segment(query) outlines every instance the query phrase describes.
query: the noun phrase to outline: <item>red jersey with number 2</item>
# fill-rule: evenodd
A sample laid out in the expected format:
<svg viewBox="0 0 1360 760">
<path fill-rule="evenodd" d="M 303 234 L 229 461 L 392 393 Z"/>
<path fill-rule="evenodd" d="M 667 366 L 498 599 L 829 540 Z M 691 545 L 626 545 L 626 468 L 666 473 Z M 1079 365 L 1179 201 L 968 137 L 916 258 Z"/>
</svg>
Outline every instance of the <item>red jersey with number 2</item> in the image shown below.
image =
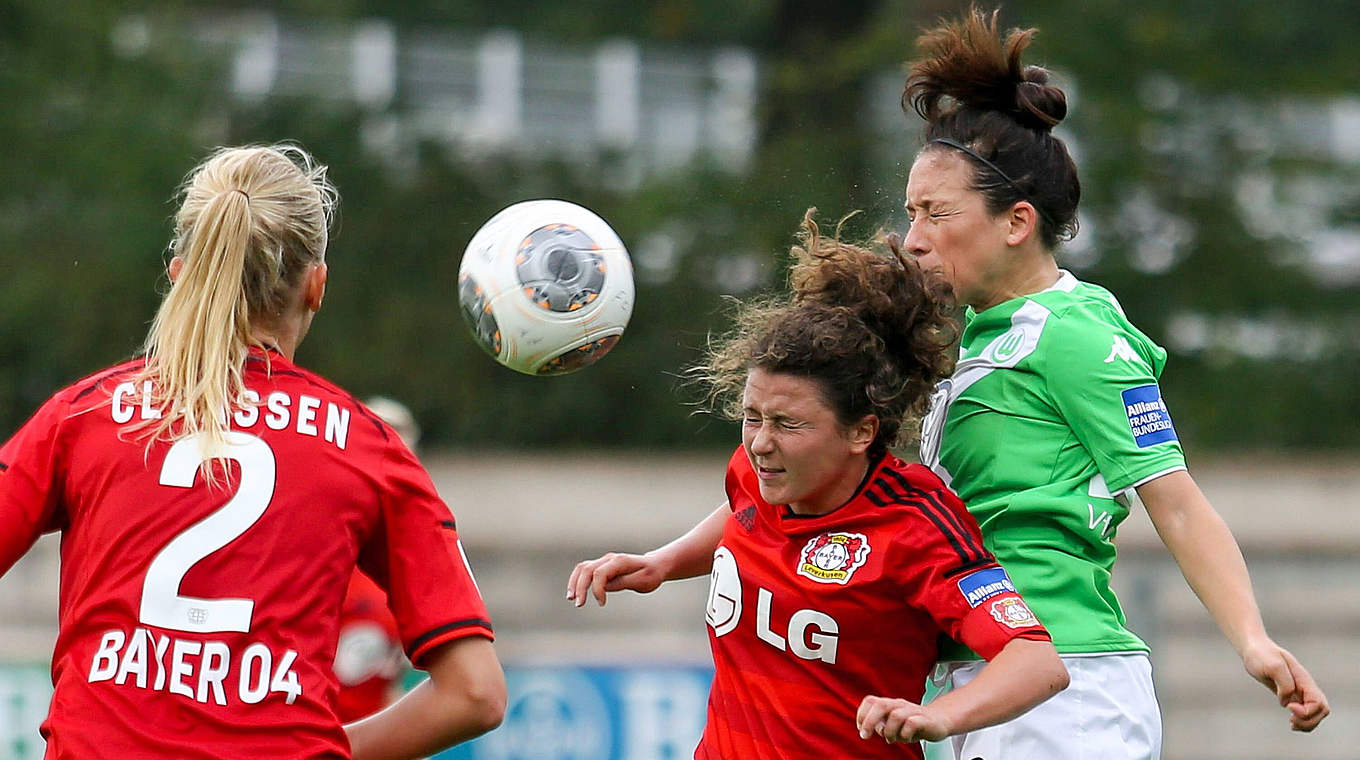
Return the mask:
<svg viewBox="0 0 1360 760">
<path fill-rule="evenodd" d="M 226 470 L 216 463 L 217 485 L 206 485 L 200 469 L 206 458 L 196 437 L 148 446 L 134 426 L 158 416 L 136 378 L 141 361 L 109 369 L 55 394 L 0 450 L 0 570 L 7 570 L 44 531 L 61 530 L 60 626 L 51 666 L 55 693 L 43 728 L 49 758 L 348 758 L 348 742 L 332 707 L 336 685 L 332 670 L 341 604 L 357 561 L 388 593 L 406 652 L 416 665 L 433 647 L 458 637 L 492 635 L 488 616 L 463 555 L 452 516 L 425 472 L 394 431 L 349 394 L 273 352 L 254 351 L 243 374 L 250 406 L 231 414 Z"/>
<path fill-rule="evenodd" d="M 1050 640 L 992 556 L 985 550 L 977 525 L 960 500 L 929 470 L 889 455 L 874 463 L 853 499 L 825 516 L 802 516 L 764 501 L 745 451 L 739 448 L 730 461 L 725 485 L 732 512 L 714 558 L 707 619 L 715 669 L 706 728 L 695 755 L 698 760 L 825 760 L 829 758 L 922 758 L 920 744 L 887 744 L 879 737 L 860 739 L 854 718 L 865 695 L 896 697 L 918 702 L 936 655 L 939 634 L 953 636 L 989 659 L 1015 637 Z"/>
</svg>

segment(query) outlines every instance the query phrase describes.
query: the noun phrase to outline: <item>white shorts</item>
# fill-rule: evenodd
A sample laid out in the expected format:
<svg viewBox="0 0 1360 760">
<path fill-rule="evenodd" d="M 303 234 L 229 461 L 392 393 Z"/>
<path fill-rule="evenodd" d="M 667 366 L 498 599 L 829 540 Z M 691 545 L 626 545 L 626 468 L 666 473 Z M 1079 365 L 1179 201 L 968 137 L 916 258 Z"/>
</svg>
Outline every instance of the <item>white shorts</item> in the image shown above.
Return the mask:
<svg viewBox="0 0 1360 760">
<path fill-rule="evenodd" d="M 925 745 L 927 760 L 1160 760 L 1162 733 L 1160 713 L 1154 691 L 1150 659 L 1144 653 L 1061 657 L 1071 676 L 1068 688 L 1013 721 Z M 967 685 L 986 662 L 939 663 L 931 683 L 941 692 Z"/>
</svg>

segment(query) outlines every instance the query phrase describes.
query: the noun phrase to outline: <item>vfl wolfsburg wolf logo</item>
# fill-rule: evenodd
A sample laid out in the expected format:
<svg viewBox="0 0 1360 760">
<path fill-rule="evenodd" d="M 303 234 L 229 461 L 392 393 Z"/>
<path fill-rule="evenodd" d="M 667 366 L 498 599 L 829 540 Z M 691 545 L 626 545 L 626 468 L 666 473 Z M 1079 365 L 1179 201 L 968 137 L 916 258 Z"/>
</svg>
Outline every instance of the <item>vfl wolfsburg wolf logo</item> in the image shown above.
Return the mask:
<svg viewBox="0 0 1360 760">
<path fill-rule="evenodd" d="M 856 533 L 833 532 L 819 535 L 808 541 L 801 553 L 797 573 L 820 583 L 846 584 L 855 570 L 864 564 L 871 550 L 865 535 Z"/>
</svg>

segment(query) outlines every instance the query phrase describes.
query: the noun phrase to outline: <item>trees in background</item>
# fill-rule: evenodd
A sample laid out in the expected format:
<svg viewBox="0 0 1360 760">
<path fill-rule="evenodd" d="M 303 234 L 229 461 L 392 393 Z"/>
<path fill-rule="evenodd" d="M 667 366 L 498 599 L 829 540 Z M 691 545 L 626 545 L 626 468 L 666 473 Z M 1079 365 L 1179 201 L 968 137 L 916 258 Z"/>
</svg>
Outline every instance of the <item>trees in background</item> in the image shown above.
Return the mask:
<svg viewBox="0 0 1360 760">
<path fill-rule="evenodd" d="M 411 403 L 435 446 L 717 446 L 735 442 L 733 427 L 694 412 L 682 373 L 724 319 L 724 293 L 779 286 L 785 253 L 804 209 L 815 204 L 828 222 L 855 208 L 866 212 L 847 223 L 848 236 L 906 223 L 899 210 L 906 170 L 917 146 L 917 127 L 897 110 L 892 83 L 920 25 L 957 10 L 958 2 L 655 1 L 647 3 L 293 2 L 278 13 L 292 24 L 349 24 L 372 16 L 389 19 L 401 38 L 455 28 L 471 32 L 511 25 L 536 44 L 587 46 L 619 34 L 660 49 L 690 50 L 740 44 L 760 59 L 756 152 L 742 172 L 702 159 L 681 169 L 625 176 L 622 158 L 603 153 L 584 162 L 564 156 L 493 153 L 472 157 L 431 140 L 414 145 L 398 170 L 372 145 L 373 111 L 344 100 L 290 96 L 243 100 L 230 96 L 230 60 L 172 33 L 223 10 L 221 3 L 128 4 L 10 0 L 0 8 L 0 332 L 0 429 L 13 429 L 56 387 L 136 351 L 159 296 L 175 184 L 212 145 L 296 138 L 330 164 L 344 201 L 331 252 L 331 296 L 299 360 L 362 394 L 383 392 Z M 1084 184 L 1083 233 L 1065 259 L 1080 275 L 1111 287 L 1136 322 L 1173 352 L 1164 388 L 1184 437 L 1201 447 L 1353 447 L 1360 408 L 1360 307 L 1360 144 L 1346 129 L 1357 126 L 1360 61 L 1347 52 L 1360 20 L 1337 0 L 1290 9 L 1263 2 L 1147 0 L 1133 12 L 1120 3 L 1027 0 L 1008 4 L 1003 19 L 1043 29 L 1032 53 L 1073 85 L 1073 115 L 1062 129 L 1076 147 Z M 468 337 L 456 309 L 456 272 L 462 248 L 480 222 L 514 200 L 556 196 L 582 203 L 609 218 L 639 259 L 638 303 L 630 330 L 608 359 L 578 375 L 548 379 L 521 377 L 490 362 Z"/>
</svg>

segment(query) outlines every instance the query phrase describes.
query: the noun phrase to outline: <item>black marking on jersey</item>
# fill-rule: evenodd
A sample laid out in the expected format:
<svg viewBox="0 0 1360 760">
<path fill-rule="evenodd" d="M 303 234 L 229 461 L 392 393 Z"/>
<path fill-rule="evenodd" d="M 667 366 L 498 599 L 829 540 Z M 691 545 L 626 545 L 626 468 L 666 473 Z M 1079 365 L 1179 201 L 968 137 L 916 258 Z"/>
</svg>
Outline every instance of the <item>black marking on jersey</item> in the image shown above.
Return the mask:
<svg viewBox="0 0 1360 760">
<path fill-rule="evenodd" d="M 121 373 L 128 372 L 141 369 L 141 366 L 133 366 L 123 365 L 111 369 L 91 379 L 90 384 L 78 391 L 72 399 L 72 403 L 77 402 L 98 388 L 109 379 Z M 141 365 L 144 366 L 144 358 Z"/>
<path fill-rule="evenodd" d="M 416 651 L 424 644 L 432 639 L 450 631 L 468 627 L 483 627 L 489 631 L 493 631 L 490 621 L 482 618 L 467 618 L 448 623 L 434 628 L 415 638 L 407 649 L 408 655 Z"/>
<path fill-rule="evenodd" d="M 897 503 L 897 500 L 885 495 L 877 494 L 872 487 L 864 492 L 864 497 L 877 507 L 885 507 Z"/>
<path fill-rule="evenodd" d="M 856 488 L 855 492 L 856 497 L 867 489 L 872 478 L 879 466 L 887 456 L 886 451 L 875 456 L 871 456 L 864 476 Z"/>
<path fill-rule="evenodd" d="M 445 521 L 440 521 L 439 525 L 444 528 L 451 530 L 456 530 L 456 524 L 454 520 L 443 520 Z"/>
<path fill-rule="evenodd" d="M 922 492 L 922 496 L 931 506 L 934 513 L 943 516 L 972 553 L 977 561 L 992 561 L 990 553 L 975 538 L 973 532 L 966 529 L 958 519 L 957 514 L 940 500 L 935 493 L 928 492 Z"/>
<path fill-rule="evenodd" d="M 300 378 L 314 386 L 349 400 L 353 409 L 372 424 L 385 442 L 389 440 L 387 432 L 379 418 L 351 394 L 332 384 L 322 382 L 310 374 L 295 370 L 279 369 L 271 369 L 270 374 L 283 375 Z M 251 356 L 247 360 L 262 361 L 263 357 Z"/>
<path fill-rule="evenodd" d="M 950 578 L 976 570 L 983 569 L 989 567 L 999 567 L 998 563 L 991 557 L 981 559 L 962 564 L 945 572 L 943 577 Z"/>
<path fill-rule="evenodd" d="M 947 521 L 940 516 L 928 501 L 920 497 L 897 492 L 887 480 L 878 478 L 866 495 L 876 506 L 883 507 L 891 505 L 906 506 L 917 509 L 933 523 L 954 549 L 959 557 L 961 564 L 968 564 L 982 559 L 966 538 L 960 536 Z M 874 493 L 874 488 L 881 489 L 882 494 Z"/>
<path fill-rule="evenodd" d="M 360 415 L 371 423 L 382 438 L 387 443 L 390 439 L 386 427 L 378 416 L 351 395 L 345 395 L 351 402 L 354 408 Z"/>
<path fill-rule="evenodd" d="M 922 492 L 922 496 L 951 524 L 979 559 L 986 559 L 989 555 L 988 551 L 976 541 L 972 532 L 966 529 L 958 518 L 957 513 L 942 502 L 934 492 Z"/>
<path fill-rule="evenodd" d="M 906 493 L 918 495 L 928 501 L 953 527 L 975 553 L 978 558 L 986 557 L 988 552 L 974 540 L 972 532 L 965 527 L 954 510 L 942 503 L 934 492 L 923 490 L 914 485 L 900 472 L 890 469 L 885 469 L 884 474 L 892 477 Z"/>
<path fill-rule="evenodd" d="M 8 468 L 8 464 L 4 462 L 0 461 L 0 472 L 5 472 Z"/>
<path fill-rule="evenodd" d="M 377 415 L 369 410 L 365 405 L 361 403 L 351 395 L 347 396 L 353 403 L 358 413 L 373 424 L 385 442 L 389 440 L 389 436 L 386 427 Z"/>
<path fill-rule="evenodd" d="M 745 530 L 749 532 L 753 530 L 755 524 L 756 508 L 753 504 L 735 513 L 734 516 L 737 521 Z"/>
</svg>

